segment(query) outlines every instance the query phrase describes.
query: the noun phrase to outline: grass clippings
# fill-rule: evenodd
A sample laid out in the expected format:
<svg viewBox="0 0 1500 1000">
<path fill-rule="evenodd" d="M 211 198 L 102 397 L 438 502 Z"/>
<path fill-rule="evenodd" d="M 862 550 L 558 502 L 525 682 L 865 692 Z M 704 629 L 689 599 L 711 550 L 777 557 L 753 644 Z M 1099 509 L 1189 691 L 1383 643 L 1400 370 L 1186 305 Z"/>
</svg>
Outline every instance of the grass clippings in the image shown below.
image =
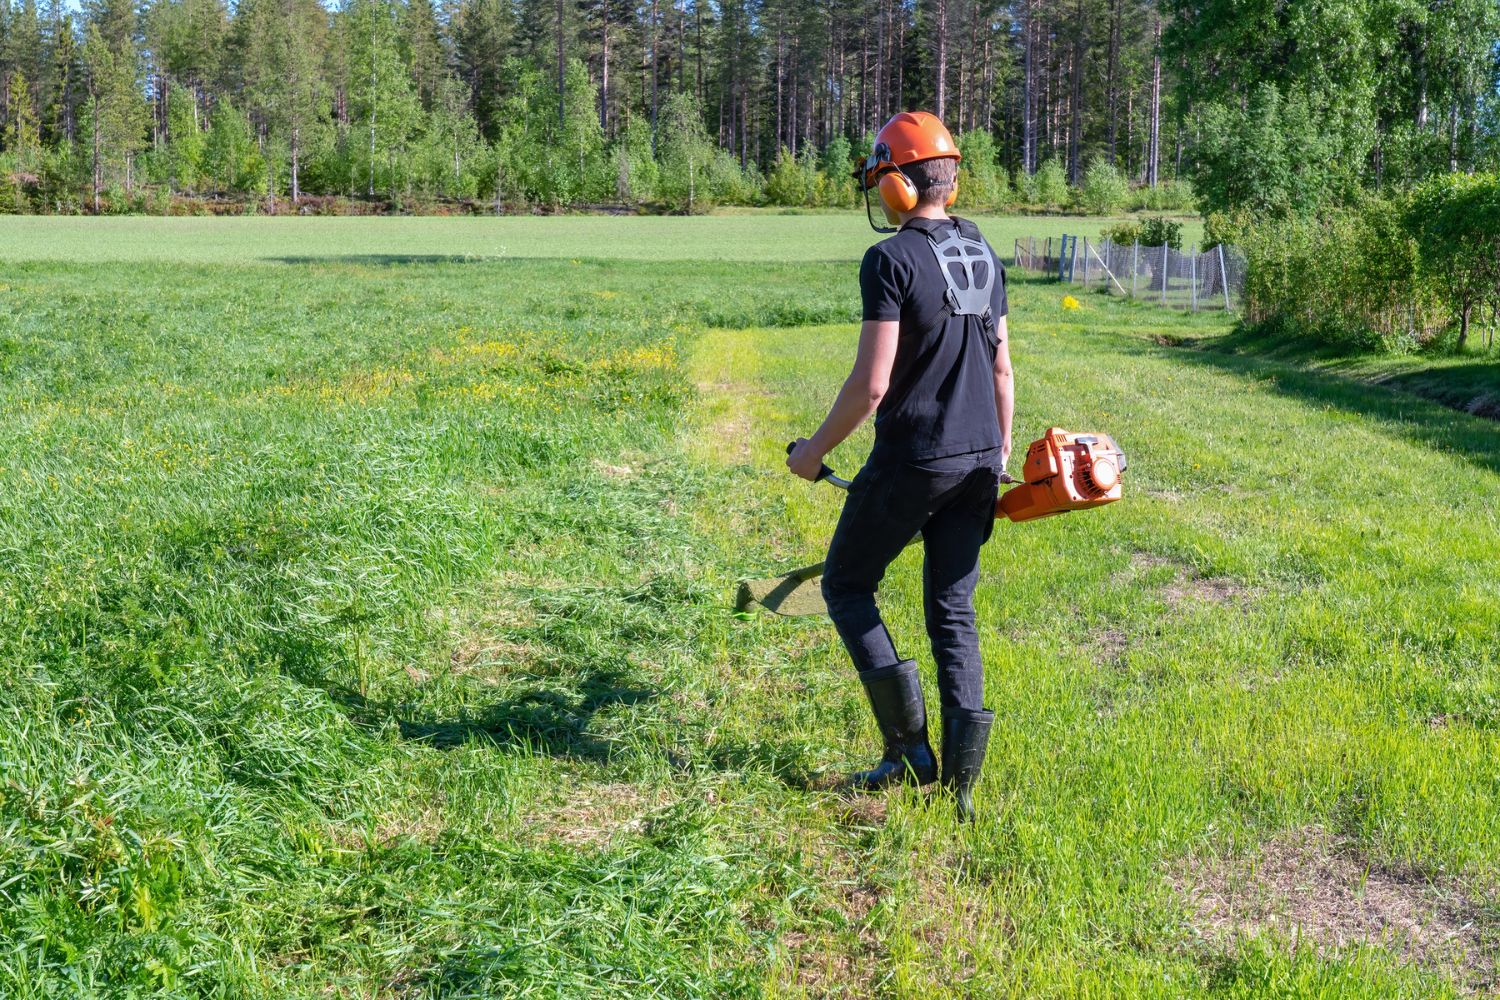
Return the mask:
<svg viewBox="0 0 1500 1000">
<path fill-rule="evenodd" d="M 1172 876 L 1172 883 L 1186 904 L 1193 933 L 1212 947 L 1232 952 L 1243 938 L 1266 939 L 1293 947 L 1309 946 L 1325 957 L 1368 946 L 1387 950 L 1400 961 L 1447 973 L 1469 990 L 1483 990 L 1496 985 L 1496 949 L 1500 944 L 1500 912 L 1495 902 L 1477 903 L 1454 878 L 1428 878 L 1417 872 L 1376 862 L 1351 842 L 1314 825 L 1280 833 L 1246 855 L 1190 857 Z"/>
</svg>

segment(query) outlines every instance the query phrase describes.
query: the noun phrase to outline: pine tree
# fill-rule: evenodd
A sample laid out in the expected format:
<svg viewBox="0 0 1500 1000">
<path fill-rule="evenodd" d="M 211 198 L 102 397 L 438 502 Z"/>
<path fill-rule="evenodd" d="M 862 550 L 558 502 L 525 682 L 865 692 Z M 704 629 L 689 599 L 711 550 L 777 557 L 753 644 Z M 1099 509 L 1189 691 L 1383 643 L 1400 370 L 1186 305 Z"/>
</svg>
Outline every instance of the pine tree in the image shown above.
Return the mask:
<svg viewBox="0 0 1500 1000">
<path fill-rule="evenodd" d="M 326 95 L 328 89 L 322 71 L 327 32 L 327 15 L 318 0 L 248 0 L 238 16 L 247 20 L 248 48 L 245 67 L 247 105 L 265 137 L 286 150 L 290 194 L 294 204 L 301 201 L 300 181 L 303 153 L 327 126 Z"/>
<path fill-rule="evenodd" d="M 41 138 L 38 118 L 27 80 L 20 68 L 12 69 L 8 82 L 3 136 L 0 136 L 0 148 L 10 155 L 14 163 L 23 171 L 33 169 L 41 153 Z"/>
<path fill-rule="evenodd" d="M 401 156 L 407 148 L 420 115 L 420 105 L 400 51 L 395 8 L 391 0 L 353 0 L 343 13 L 348 22 L 351 116 L 356 128 L 366 136 L 366 194 L 372 198 L 376 193 L 378 172 L 384 169 L 386 183 L 393 195 L 401 184 Z"/>
</svg>

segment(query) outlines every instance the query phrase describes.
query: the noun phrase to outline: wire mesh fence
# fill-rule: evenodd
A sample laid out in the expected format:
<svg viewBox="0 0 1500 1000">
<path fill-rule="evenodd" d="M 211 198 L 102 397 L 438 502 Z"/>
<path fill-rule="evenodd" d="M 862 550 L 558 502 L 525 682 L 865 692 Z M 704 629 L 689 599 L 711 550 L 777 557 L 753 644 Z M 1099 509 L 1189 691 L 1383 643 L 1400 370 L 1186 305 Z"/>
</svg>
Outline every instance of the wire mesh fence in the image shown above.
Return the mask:
<svg viewBox="0 0 1500 1000">
<path fill-rule="evenodd" d="M 1060 281 L 1171 307 L 1192 310 L 1240 310 L 1244 298 L 1245 258 L 1231 245 L 1219 244 L 1202 252 L 1192 247 L 1186 253 L 1164 245 L 1118 244 L 1108 240 L 1093 242 L 1084 237 L 1066 235 L 1059 237 L 1016 239 L 1012 266 L 1054 277 Z"/>
</svg>

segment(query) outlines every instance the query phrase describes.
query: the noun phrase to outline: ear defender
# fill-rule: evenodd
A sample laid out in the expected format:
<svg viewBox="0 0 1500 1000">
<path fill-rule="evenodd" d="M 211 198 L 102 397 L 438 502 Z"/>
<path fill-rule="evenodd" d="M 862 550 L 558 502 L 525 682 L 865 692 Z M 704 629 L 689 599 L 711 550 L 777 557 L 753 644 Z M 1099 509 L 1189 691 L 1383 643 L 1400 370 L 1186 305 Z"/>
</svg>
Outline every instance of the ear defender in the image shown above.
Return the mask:
<svg viewBox="0 0 1500 1000">
<path fill-rule="evenodd" d="M 898 170 L 893 169 L 882 174 L 877 185 L 888 219 L 894 223 L 898 213 L 911 211 L 916 208 L 918 197 L 916 190 L 910 179 Z"/>
<path fill-rule="evenodd" d="M 945 208 L 951 207 L 955 203 L 958 193 L 958 186 L 957 179 L 955 179 L 953 186 L 945 201 Z"/>
</svg>

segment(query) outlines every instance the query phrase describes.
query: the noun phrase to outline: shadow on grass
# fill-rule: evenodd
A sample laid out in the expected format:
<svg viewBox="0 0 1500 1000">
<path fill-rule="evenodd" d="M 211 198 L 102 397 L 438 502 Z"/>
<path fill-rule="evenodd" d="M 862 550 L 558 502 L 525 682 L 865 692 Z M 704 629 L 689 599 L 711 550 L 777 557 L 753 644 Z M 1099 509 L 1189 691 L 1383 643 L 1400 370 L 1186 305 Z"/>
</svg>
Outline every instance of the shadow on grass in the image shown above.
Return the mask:
<svg viewBox="0 0 1500 1000">
<path fill-rule="evenodd" d="M 612 757 L 613 746 L 589 732 L 592 721 L 601 710 L 656 700 L 661 692 L 633 682 L 617 669 L 596 670 L 585 675 L 568 694 L 544 687 L 516 694 L 476 712 L 465 712 L 453 718 L 416 717 L 408 704 L 372 699 L 346 684 L 331 678 L 321 664 L 334 660 L 333 650 L 315 642 L 303 648 L 295 641 L 282 643 L 278 658 L 288 676 L 305 685 L 323 691 L 356 726 L 374 730 L 394 721 L 402 737 L 443 751 L 478 741 L 501 747 L 522 748 L 550 757 L 602 761 Z"/>
<path fill-rule="evenodd" d="M 629 679 L 614 670 L 598 670 L 584 677 L 573 695 L 542 689 L 526 692 L 497 703 L 479 713 L 450 720 L 396 719 L 403 737 L 428 744 L 437 749 L 449 749 L 479 739 L 501 746 L 522 747 L 550 757 L 605 761 L 612 755 L 611 744 L 591 734 L 588 729 L 596 713 L 617 705 L 634 705 L 658 698 L 658 691 L 629 683 Z"/>
<path fill-rule="evenodd" d="M 1175 350 L 1172 357 L 1250 379 L 1271 379 L 1276 393 L 1320 406 L 1327 406 L 1372 419 L 1389 432 L 1438 450 L 1450 452 L 1487 471 L 1500 473 L 1500 436 L 1494 423 L 1479 417 L 1456 414 L 1452 408 L 1413 392 L 1400 391 L 1399 383 L 1374 384 L 1357 378 L 1300 367 L 1293 363 L 1208 348 Z M 1444 370 L 1451 373 L 1470 368 L 1500 368 L 1485 362 Z M 1500 369 L 1493 375 L 1500 390 Z"/>
<path fill-rule="evenodd" d="M 291 265 L 344 264 L 358 264 L 378 266 L 430 265 L 435 264 L 474 264 L 523 259 L 503 254 L 486 255 L 468 254 L 347 254 L 343 255 L 279 256 L 262 258 L 269 262 Z"/>
</svg>

